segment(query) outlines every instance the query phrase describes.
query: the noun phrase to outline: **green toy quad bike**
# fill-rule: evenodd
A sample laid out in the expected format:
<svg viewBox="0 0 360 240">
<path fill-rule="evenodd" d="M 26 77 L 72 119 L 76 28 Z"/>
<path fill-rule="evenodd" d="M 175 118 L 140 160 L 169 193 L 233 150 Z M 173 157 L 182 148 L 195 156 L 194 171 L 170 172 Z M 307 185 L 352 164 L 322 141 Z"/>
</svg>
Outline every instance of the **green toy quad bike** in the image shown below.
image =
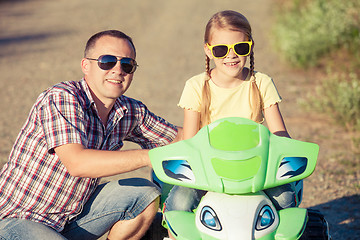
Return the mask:
<svg viewBox="0 0 360 240">
<path fill-rule="evenodd" d="M 166 224 L 176 239 L 198 240 L 205 239 L 259 239 L 263 240 L 274 239 L 330 239 L 327 222 L 319 212 L 313 210 L 295 207 L 277 211 L 272 203 L 262 190 L 274 187 L 306 178 L 314 171 L 319 149 L 318 145 L 273 135 L 265 126 L 244 118 L 224 118 L 204 127 L 193 138 L 169 145 L 151 150 L 149 154 L 156 175 L 154 181 L 163 186 L 163 192 L 168 190 L 165 183 L 204 190 L 208 191 L 201 201 L 195 212 L 171 211 L 163 213 Z M 166 198 L 166 192 L 161 198 Z"/>
</svg>

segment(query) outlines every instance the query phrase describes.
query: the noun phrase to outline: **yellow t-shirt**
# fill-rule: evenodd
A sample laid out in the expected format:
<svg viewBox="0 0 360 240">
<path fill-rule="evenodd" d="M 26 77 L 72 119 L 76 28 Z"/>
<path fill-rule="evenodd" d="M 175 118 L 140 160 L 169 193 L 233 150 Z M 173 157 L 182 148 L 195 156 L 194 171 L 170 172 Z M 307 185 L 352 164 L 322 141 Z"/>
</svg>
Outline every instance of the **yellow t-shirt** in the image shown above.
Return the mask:
<svg viewBox="0 0 360 240">
<path fill-rule="evenodd" d="M 241 117 L 251 119 L 251 111 L 249 94 L 250 90 L 250 74 L 242 84 L 233 88 L 222 88 L 214 84 L 210 78 L 209 83 L 211 95 L 210 114 L 210 122 L 226 117 Z M 206 73 L 202 73 L 187 80 L 181 97 L 178 106 L 182 108 L 200 112 L 200 107 L 202 100 L 202 91 L 205 81 Z M 260 91 L 264 104 L 264 109 L 276 103 L 281 102 L 281 98 L 277 90 L 273 81 L 270 77 L 263 73 L 255 72 L 256 83 Z"/>
</svg>

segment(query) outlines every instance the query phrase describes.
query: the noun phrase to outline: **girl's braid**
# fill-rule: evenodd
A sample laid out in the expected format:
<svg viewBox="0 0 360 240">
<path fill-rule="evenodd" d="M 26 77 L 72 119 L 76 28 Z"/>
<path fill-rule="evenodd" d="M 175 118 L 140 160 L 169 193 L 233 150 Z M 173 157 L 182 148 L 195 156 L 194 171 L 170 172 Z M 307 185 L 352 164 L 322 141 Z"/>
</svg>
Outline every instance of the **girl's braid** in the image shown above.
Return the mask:
<svg viewBox="0 0 360 240">
<path fill-rule="evenodd" d="M 200 127 L 202 127 L 210 123 L 210 104 L 211 100 L 210 91 L 209 81 L 211 77 L 210 68 L 210 59 L 207 55 L 205 61 L 206 75 L 204 81 L 204 86 L 202 92 L 202 100 L 200 114 Z"/>
<path fill-rule="evenodd" d="M 250 58 L 250 74 L 251 78 L 250 79 L 251 83 L 250 90 L 250 105 L 252 106 L 252 110 L 251 119 L 256 122 L 262 122 L 263 120 L 262 109 L 263 111 L 263 100 L 256 82 L 254 70 L 254 51 L 251 51 Z"/>
<path fill-rule="evenodd" d="M 210 59 L 207 55 L 205 61 L 205 63 L 206 73 L 209 80 L 211 78 L 210 73 Z"/>
<path fill-rule="evenodd" d="M 254 51 L 251 51 L 250 58 L 250 76 L 254 76 Z"/>
</svg>

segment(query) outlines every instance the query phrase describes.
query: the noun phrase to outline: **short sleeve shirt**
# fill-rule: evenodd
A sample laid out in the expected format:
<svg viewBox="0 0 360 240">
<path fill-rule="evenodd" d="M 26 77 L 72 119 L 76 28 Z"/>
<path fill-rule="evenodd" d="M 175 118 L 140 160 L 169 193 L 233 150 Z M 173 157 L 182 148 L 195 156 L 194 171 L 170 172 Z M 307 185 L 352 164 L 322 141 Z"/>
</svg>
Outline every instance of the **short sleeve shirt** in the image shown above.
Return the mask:
<svg viewBox="0 0 360 240">
<path fill-rule="evenodd" d="M 211 98 L 210 109 L 210 122 L 226 117 L 241 117 L 251 119 L 250 92 L 250 75 L 241 84 L 233 88 L 222 88 L 214 84 L 210 78 L 209 82 Z M 186 83 L 178 105 L 182 108 L 200 112 L 202 100 L 202 92 L 206 77 L 206 73 L 202 73 L 193 77 L 186 81 Z M 255 72 L 256 83 L 260 91 L 264 104 L 264 109 L 276 103 L 281 102 L 281 98 L 272 79 L 268 76 L 259 72 Z"/>
<path fill-rule="evenodd" d="M 134 99 L 124 96 L 117 99 L 110 113 L 106 127 L 101 121 L 86 82 L 83 78 L 81 81 L 64 82 L 56 85 L 45 91 L 39 96 L 18 136 L 10 154 L 8 162 L 4 165 L 0 173 L 0 218 L 16 218 L 27 219 L 42 223 L 58 231 L 62 230 L 66 222 L 81 212 L 83 206 L 97 186 L 100 179 L 73 177 L 69 173 L 55 153 L 53 149 L 64 144 L 75 143 L 81 144 L 89 149 L 112 150 L 120 150 L 125 140 L 137 143 L 143 148 L 149 149 L 170 143 L 175 137 L 177 133 L 177 128 L 165 120 L 149 111 L 143 103 Z"/>
</svg>

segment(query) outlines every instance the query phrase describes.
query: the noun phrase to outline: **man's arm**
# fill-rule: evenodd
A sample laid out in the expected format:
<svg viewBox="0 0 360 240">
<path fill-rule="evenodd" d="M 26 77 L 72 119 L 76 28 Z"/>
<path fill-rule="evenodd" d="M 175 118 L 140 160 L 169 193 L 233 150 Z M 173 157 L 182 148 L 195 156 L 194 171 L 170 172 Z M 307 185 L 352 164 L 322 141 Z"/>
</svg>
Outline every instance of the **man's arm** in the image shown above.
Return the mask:
<svg viewBox="0 0 360 240">
<path fill-rule="evenodd" d="M 112 176 L 118 174 L 124 173 L 138 169 L 142 167 L 152 167 L 148 154 L 149 150 L 147 149 L 128 150 L 108 151 L 104 150 L 86 149 L 82 144 L 66 144 L 53 149 L 69 172 L 72 176 L 81 177 L 99 178 L 100 177 Z M 183 140 L 183 130 L 181 127 L 177 127 L 178 132 L 172 143 Z"/>
<path fill-rule="evenodd" d="M 54 149 L 61 161 L 72 176 L 79 177 L 83 177 L 96 178 L 110 176 L 135 170 L 139 168 L 147 166 L 151 167 L 151 165 L 147 149 L 131 150 L 111 151 L 90 149 L 86 149 L 80 144 L 65 144 Z"/>
</svg>

